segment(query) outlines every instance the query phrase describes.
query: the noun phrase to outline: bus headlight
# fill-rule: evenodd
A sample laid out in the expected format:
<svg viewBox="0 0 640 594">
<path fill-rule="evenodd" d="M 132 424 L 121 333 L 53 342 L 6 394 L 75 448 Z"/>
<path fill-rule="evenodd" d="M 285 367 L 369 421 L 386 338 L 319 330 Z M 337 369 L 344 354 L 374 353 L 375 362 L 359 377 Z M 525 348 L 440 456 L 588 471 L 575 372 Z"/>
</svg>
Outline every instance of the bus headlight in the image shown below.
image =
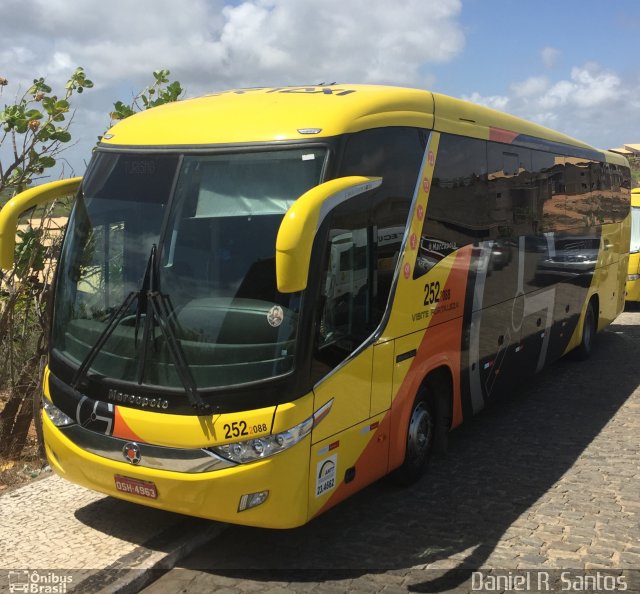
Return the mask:
<svg viewBox="0 0 640 594">
<path fill-rule="evenodd" d="M 209 449 L 218 455 L 222 457 L 238 463 L 246 463 L 256 461 L 268 457 L 285 450 L 291 447 L 300 441 L 310 433 L 313 426 L 313 417 L 310 417 L 300 424 L 286 431 L 273 435 L 211 447 Z"/>
<path fill-rule="evenodd" d="M 43 408 L 48 417 L 55 426 L 58 427 L 67 426 L 75 423 L 75 421 L 50 402 L 47 398 L 43 398 Z"/>
<path fill-rule="evenodd" d="M 269 457 L 288 449 L 296 444 L 311 433 L 312 429 L 327 415 L 334 400 L 330 400 L 311 416 L 301 423 L 287 430 L 277 434 L 217 446 L 213 446 L 207 449 L 224 458 L 240 464 L 248 463 Z"/>
<path fill-rule="evenodd" d="M 629 274 L 627 280 L 630 281 L 636 281 L 640 279 L 640 274 Z"/>
</svg>

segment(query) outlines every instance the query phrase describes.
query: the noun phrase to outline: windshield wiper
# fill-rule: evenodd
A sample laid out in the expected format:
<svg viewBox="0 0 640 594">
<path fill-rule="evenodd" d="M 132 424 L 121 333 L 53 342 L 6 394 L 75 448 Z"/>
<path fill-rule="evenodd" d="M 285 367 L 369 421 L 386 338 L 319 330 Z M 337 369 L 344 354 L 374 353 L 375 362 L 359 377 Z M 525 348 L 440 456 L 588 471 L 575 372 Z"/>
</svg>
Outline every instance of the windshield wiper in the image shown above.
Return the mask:
<svg viewBox="0 0 640 594">
<path fill-rule="evenodd" d="M 71 387 L 77 390 L 80 385 L 86 376 L 87 372 L 97 356 L 113 332 L 127 312 L 132 303 L 140 295 L 136 292 L 130 292 L 118 309 L 114 309 L 107 321 L 105 328 L 99 335 L 97 340 L 90 349 L 78 368 L 71 382 Z"/>
<path fill-rule="evenodd" d="M 126 314 L 133 303 L 137 299 L 137 304 L 134 334 L 134 344 L 137 344 L 139 323 L 144 311 L 145 315 L 142 341 L 139 355 L 138 370 L 138 384 L 143 383 L 149 340 L 155 326 L 156 320 L 167 345 L 168 351 L 173 362 L 190 404 L 196 410 L 205 411 L 210 409 L 210 405 L 204 401 L 200 395 L 170 318 L 174 310 L 168 298 L 159 291 L 156 276 L 156 259 L 157 247 L 153 244 L 142 285 L 138 292 L 131 292 L 117 309 L 112 312 L 104 329 L 79 366 L 71 382 L 71 388 L 78 389 L 95 359 Z"/>
<path fill-rule="evenodd" d="M 142 286 L 139 292 L 138 307 L 136 313 L 136 323 L 135 338 L 136 342 L 139 321 L 144 310 L 145 315 L 142 344 L 141 345 L 138 369 L 138 380 L 141 384 L 145 370 L 149 340 L 154 333 L 156 321 L 165 340 L 169 354 L 173 362 L 178 376 L 184 388 L 189 402 L 194 409 L 204 411 L 209 409 L 210 405 L 203 401 L 198 391 L 197 386 L 187 362 L 179 340 L 176 335 L 175 328 L 171 320 L 173 311 L 169 298 L 161 293 L 158 286 L 156 271 L 157 248 L 155 243 L 152 247 Z"/>
</svg>

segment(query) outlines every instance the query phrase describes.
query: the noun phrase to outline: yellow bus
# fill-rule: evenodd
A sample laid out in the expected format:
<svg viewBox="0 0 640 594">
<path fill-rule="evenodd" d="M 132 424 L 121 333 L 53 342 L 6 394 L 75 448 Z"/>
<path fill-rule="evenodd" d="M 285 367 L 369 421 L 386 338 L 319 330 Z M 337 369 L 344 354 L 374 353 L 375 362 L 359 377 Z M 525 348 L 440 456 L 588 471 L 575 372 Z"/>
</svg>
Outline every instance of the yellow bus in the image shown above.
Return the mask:
<svg viewBox="0 0 640 594">
<path fill-rule="evenodd" d="M 0 213 L 1 266 L 11 266 L 17 212 L 79 187 L 64 240 L 56 276 L 49 358 L 44 384 L 43 419 L 47 455 L 54 470 L 67 479 L 112 496 L 158 508 L 237 524 L 281 528 L 300 526 L 387 473 L 408 484 L 422 476 L 432 451 L 445 450 L 448 431 L 570 350 L 588 357 L 596 334 L 623 310 L 630 228 L 630 172 L 624 158 L 506 114 L 424 90 L 358 85 L 233 90 L 150 109 L 116 124 L 102 139 L 83 178 L 31 188 Z"/>
<path fill-rule="evenodd" d="M 626 288 L 626 300 L 630 302 L 640 302 L 640 188 L 633 188 L 631 195 L 631 227 L 630 250 L 628 273 Z"/>
</svg>

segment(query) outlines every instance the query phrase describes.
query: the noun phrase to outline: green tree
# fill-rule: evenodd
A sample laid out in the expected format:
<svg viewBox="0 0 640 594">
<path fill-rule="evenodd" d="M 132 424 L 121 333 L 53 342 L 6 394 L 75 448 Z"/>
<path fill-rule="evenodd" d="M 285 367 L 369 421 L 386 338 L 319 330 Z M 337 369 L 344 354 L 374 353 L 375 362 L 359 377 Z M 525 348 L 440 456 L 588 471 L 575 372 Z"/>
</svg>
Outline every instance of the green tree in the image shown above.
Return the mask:
<svg viewBox="0 0 640 594">
<path fill-rule="evenodd" d="M 57 206 L 53 204 L 29 214 L 28 222 L 18 230 L 14 270 L 0 273 L 0 357 L 5 363 L 0 368 L 0 397 L 4 393 L 5 406 L 0 411 L 0 459 L 15 459 L 21 456 L 35 412 L 39 409 L 41 389 L 40 380 L 47 350 L 49 319 L 49 302 L 52 277 L 65 224 L 53 218 Z M 63 93 L 54 94 L 44 78 L 35 79 L 32 86 L 12 104 L 6 105 L 0 115 L 0 160 L 0 196 L 8 197 L 27 188 L 55 165 L 63 151 L 70 146 L 73 96 L 93 86 L 82 68 L 77 68 L 67 82 Z M 180 99 L 184 91 L 178 81 L 170 82 L 168 69 L 153 72 L 154 82 L 134 96 L 129 106 L 118 100 L 109 116 L 112 123 L 146 109 Z M 6 78 L 0 77 L 0 95 L 8 84 Z"/>
<path fill-rule="evenodd" d="M 52 273 L 61 234 L 51 216 L 52 206 L 30 214 L 28 223 L 17 230 L 16 263 L 12 271 L 0 272 L 0 358 L 5 362 L 0 371 L 0 388 L 6 397 L 6 402 L 0 413 L 0 457 L 16 458 L 22 452 L 39 400 L 41 367 L 44 360 L 49 323 L 48 306 Z M 94 86 L 79 66 L 70 76 L 61 92 L 55 93 L 44 78 L 36 78 L 26 92 L 10 103 L 5 103 L 0 115 L 0 195 L 6 198 L 27 188 L 57 164 L 58 157 L 69 145 L 71 138 L 70 128 L 73 117 L 71 106 L 74 96 Z M 10 82 L 5 78 L 0 76 L 0 89 L 4 90 Z"/>
<path fill-rule="evenodd" d="M 137 112 L 152 108 L 161 105 L 179 100 L 185 92 L 178 81 L 170 82 L 169 76 L 171 71 L 164 69 L 153 72 L 154 82 L 136 94 L 130 103 L 126 104 L 121 101 L 114 102 L 114 110 L 110 113 L 111 121 L 111 125 L 118 121 L 129 117 Z"/>
<path fill-rule="evenodd" d="M 74 115 L 71 110 L 71 100 L 74 93 L 82 93 L 85 89 L 93 87 L 93 82 L 87 78 L 83 68 L 78 67 L 66 83 L 64 92 L 59 95 L 52 93 L 52 89 L 43 78 L 34 79 L 28 90 L 12 104 L 6 104 L 0 114 L 0 147 L 6 147 L 2 154 L 6 157 L 0 161 L 0 192 L 7 189 L 16 192 L 22 191 L 46 171 L 55 166 L 58 155 L 64 150 L 71 139 L 69 128 Z M 9 82 L 0 76 L 0 86 L 5 87 Z"/>
</svg>

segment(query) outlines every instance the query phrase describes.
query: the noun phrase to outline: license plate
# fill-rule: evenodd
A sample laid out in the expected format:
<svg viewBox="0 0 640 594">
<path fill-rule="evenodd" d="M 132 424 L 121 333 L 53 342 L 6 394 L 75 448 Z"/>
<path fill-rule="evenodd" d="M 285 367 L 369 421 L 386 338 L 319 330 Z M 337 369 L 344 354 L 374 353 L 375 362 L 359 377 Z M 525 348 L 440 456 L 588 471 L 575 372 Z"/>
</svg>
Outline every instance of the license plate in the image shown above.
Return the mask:
<svg viewBox="0 0 640 594">
<path fill-rule="evenodd" d="M 124 493 L 131 494 L 153 499 L 157 499 L 157 490 L 155 485 L 153 482 L 136 479 L 120 475 L 114 475 L 116 489 Z"/>
</svg>

